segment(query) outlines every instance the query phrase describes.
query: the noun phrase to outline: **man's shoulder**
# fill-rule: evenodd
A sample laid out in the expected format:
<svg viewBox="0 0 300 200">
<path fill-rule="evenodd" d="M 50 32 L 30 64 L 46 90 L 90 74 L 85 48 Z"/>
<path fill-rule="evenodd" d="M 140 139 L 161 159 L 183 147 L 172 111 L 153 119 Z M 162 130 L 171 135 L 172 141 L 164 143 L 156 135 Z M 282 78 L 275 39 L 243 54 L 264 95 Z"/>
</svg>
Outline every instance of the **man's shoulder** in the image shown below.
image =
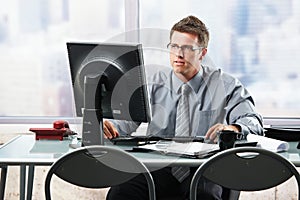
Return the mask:
<svg viewBox="0 0 300 200">
<path fill-rule="evenodd" d="M 203 73 L 204 78 L 207 79 L 215 79 L 222 80 L 228 82 L 232 82 L 232 81 L 237 79 L 237 78 L 230 74 L 226 72 L 220 68 L 213 66 L 206 65 L 202 65 Z"/>
<path fill-rule="evenodd" d="M 151 83 L 160 84 L 160 83 L 162 84 L 164 83 L 171 77 L 172 73 L 172 69 L 170 68 L 165 68 L 167 69 L 157 71 L 157 72 L 148 78 L 149 79 L 148 81 L 151 85 Z"/>
</svg>

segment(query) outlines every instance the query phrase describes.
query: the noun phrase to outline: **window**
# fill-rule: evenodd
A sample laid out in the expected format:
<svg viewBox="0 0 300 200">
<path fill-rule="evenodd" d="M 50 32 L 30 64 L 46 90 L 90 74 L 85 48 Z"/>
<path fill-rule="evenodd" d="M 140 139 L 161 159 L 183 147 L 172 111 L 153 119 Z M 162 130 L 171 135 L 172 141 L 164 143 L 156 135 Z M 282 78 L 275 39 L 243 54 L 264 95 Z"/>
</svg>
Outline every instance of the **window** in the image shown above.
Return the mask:
<svg viewBox="0 0 300 200">
<path fill-rule="evenodd" d="M 208 51 L 208 57 L 213 61 L 215 65 L 236 76 L 242 81 L 254 96 L 258 110 L 264 117 L 300 117 L 300 92 L 297 91 L 300 84 L 300 69 L 297 65 L 300 61 L 299 55 L 300 51 L 300 3 L 296 0 L 275 1 L 269 0 L 229 0 L 223 1 L 213 0 L 209 1 L 187 0 L 183 2 L 179 0 L 153 0 L 149 1 L 127 0 L 91 0 L 83 1 L 61 0 L 17 0 L 7 1 L 1 0 L 0 13 L 0 117 L 26 117 L 30 116 L 39 117 L 70 117 L 74 116 L 71 85 L 66 46 L 67 41 L 91 41 L 95 42 L 116 41 L 139 41 L 143 44 L 146 69 L 149 75 L 156 68 L 169 67 L 166 45 L 169 41 L 169 31 L 172 25 L 183 17 L 192 14 L 202 19 L 209 29 L 211 36 Z M 139 31 L 130 31 L 139 27 Z"/>
<path fill-rule="evenodd" d="M 119 33 L 124 31 L 125 24 L 124 17 L 124 5 L 123 1 L 115 0 L 94 0 L 82 1 L 60 0 L 30 0 L 26 1 L 18 0 L 8 1 L 0 0 L 2 5 L 0 9 L 0 106 L 0 116 L 26 117 L 31 116 L 73 116 L 73 107 L 71 82 L 69 72 L 66 42 L 71 41 L 85 41 L 102 42 Z"/>
<path fill-rule="evenodd" d="M 141 1 L 141 30 L 155 29 L 157 33 L 167 33 L 167 38 L 164 38 L 163 45 L 167 45 L 168 41 L 168 31 L 175 22 L 191 14 L 200 18 L 207 26 L 210 32 L 211 36 L 208 49 L 208 56 L 214 62 L 216 66 L 238 77 L 254 96 L 258 110 L 264 117 L 299 117 L 300 109 L 300 93 L 297 85 L 300 85 L 300 68 L 297 63 L 300 63 L 300 23 L 299 19 L 300 15 L 300 3 L 296 0 L 277 1 L 267 0 L 230 0 L 222 1 L 214 0 L 208 1 L 188 0 L 183 2 L 179 0 L 155 0 L 151 1 Z M 141 37 L 143 43 L 150 43 L 154 44 L 158 41 L 152 41 L 154 37 Z M 156 53 L 161 54 L 157 50 Z"/>
</svg>

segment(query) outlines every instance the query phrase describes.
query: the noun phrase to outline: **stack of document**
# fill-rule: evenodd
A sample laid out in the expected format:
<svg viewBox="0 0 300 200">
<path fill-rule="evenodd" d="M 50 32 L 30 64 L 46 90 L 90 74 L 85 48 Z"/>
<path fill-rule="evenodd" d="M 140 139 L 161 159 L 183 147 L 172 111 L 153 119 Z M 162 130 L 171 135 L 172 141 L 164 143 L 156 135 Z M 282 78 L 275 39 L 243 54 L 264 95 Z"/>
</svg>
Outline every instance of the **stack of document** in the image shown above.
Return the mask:
<svg viewBox="0 0 300 200">
<path fill-rule="evenodd" d="M 139 148 L 140 148 L 157 151 L 169 155 L 178 155 L 183 157 L 200 158 L 206 157 L 215 153 L 219 151 L 219 145 L 217 144 L 210 144 L 199 142 L 185 142 L 165 141 L 158 141 L 158 142 L 154 144 L 150 144 L 139 146 Z"/>
<path fill-rule="evenodd" d="M 275 152 L 279 152 L 286 151 L 289 149 L 289 145 L 288 142 L 283 141 L 266 137 L 258 135 L 252 134 L 248 134 L 247 137 L 247 141 L 250 142 L 257 142 L 257 146 L 258 146 L 265 149 Z"/>
</svg>

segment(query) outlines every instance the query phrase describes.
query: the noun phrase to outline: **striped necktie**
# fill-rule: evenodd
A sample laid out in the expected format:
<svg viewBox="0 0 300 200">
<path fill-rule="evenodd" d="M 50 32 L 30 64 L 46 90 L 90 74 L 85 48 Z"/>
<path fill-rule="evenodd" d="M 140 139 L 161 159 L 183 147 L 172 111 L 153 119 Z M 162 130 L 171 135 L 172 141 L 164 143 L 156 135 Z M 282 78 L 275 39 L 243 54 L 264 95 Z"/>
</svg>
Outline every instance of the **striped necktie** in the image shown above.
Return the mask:
<svg viewBox="0 0 300 200">
<path fill-rule="evenodd" d="M 190 123 L 189 112 L 188 93 L 190 88 L 188 84 L 187 85 L 186 83 L 181 86 L 181 95 L 177 106 L 176 125 L 175 132 L 175 136 L 190 136 Z"/>
<path fill-rule="evenodd" d="M 190 123 L 189 112 L 188 93 L 190 88 L 188 84 L 184 83 L 181 87 L 181 94 L 177 107 L 176 123 L 175 134 L 176 137 L 186 137 L 190 136 Z M 190 174 L 190 170 L 189 167 L 185 167 L 180 166 L 176 167 L 172 167 L 172 173 L 175 178 L 180 182 L 181 182 Z"/>
</svg>

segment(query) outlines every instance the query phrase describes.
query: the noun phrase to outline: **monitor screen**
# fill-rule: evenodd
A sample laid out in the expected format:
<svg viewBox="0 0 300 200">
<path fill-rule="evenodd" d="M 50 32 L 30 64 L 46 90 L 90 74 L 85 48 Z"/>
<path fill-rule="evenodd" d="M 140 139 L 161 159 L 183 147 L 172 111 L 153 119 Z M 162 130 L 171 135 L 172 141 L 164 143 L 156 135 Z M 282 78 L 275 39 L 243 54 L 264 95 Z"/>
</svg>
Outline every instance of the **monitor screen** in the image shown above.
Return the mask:
<svg viewBox="0 0 300 200">
<path fill-rule="evenodd" d="M 98 121 L 100 121 L 104 118 L 142 122 L 146 122 L 150 121 L 150 117 L 148 96 L 141 44 L 132 44 L 90 43 L 84 43 L 68 42 L 67 47 L 71 74 L 76 110 L 76 115 L 80 117 L 84 116 L 84 111 L 93 109 L 100 110 L 100 114 L 97 113 Z"/>
</svg>

